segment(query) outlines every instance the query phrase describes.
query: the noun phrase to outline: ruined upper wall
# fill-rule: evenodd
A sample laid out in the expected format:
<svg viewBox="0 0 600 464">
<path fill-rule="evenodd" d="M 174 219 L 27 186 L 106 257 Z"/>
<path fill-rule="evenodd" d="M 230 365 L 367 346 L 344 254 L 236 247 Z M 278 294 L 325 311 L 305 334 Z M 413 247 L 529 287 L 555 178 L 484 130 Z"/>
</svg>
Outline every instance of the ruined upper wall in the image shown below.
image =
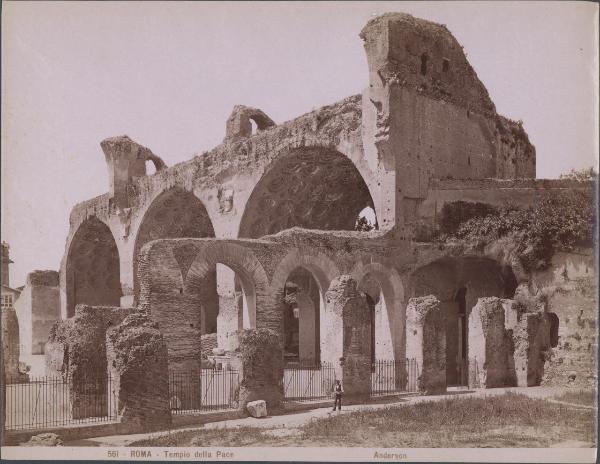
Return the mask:
<svg viewBox="0 0 600 464">
<path fill-rule="evenodd" d="M 477 178 L 516 178 L 535 177 L 535 152 L 521 124 L 499 116 L 484 86 L 469 63 L 460 45 L 445 26 L 400 13 L 387 13 L 368 22 L 361 32 L 368 59 L 371 93 L 366 103 L 359 95 L 351 97 L 278 125 L 259 109 L 236 105 L 226 123 L 226 136 L 222 144 L 185 162 L 169 168 L 147 148 L 124 136 L 107 139 L 101 143 L 109 167 L 110 183 L 108 202 L 103 197 L 78 205 L 76 215 L 105 215 L 116 210 L 127 223 L 130 211 L 145 203 L 162 184 L 184 185 L 188 191 L 199 187 L 209 189 L 232 180 L 237 172 L 265 170 L 270 162 L 288 148 L 303 146 L 322 146 L 335 148 L 353 138 L 355 146 L 349 150 L 366 152 L 355 154 L 356 158 L 363 158 L 371 171 L 382 175 L 377 163 L 382 163 L 388 172 L 395 163 L 399 170 L 398 179 L 364 179 L 371 190 L 380 185 L 383 197 L 400 192 L 407 198 L 425 198 L 430 178 L 460 177 Z M 421 103 L 396 95 L 376 95 L 377 89 L 392 88 L 414 93 Z M 371 139 L 369 132 L 370 116 L 363 110 L 373 105 L 377 107 L 376 135 Z M 157 175 L 146 176 L 146 163 L 149 159 L 157 165 Z M 397 141 L 384 150 L 377 144 L 386 137 L 396 137 Z M 437 106 L 423 103 L 423 99 L 443 103 Z M 396 208 L 387 198 L 384 210 Z M 378 146 L 379 153 L 372 157 L 373 145 Z M 258 131 L 253 134 L 251 120 L 255 121 Z M 387 224 L 401 221 L 397 214 Z"/>
<path fill-rule="evenodd" d="M 359 35 L 363 40 L 368 59 L 370 82 L 372 86 L 384 83 L 392 80 L 433 98 L 445 100 L 483 114 L 492 115 L 496 112 L 495 106 L 491 100 L 486 89 L 467 60 L 462 47 L 445 26 L 414 17 L 403 13 L 386 13 L 369 21 Z"/>
<path fill-rule="evenodd" d="M 58 271 L 50 270 L 35 270 L 27 275 L 26 281 L 26 285 L 31 286 L 39 286 L 58 287 L 59 283 L 59 275 Z"/>
<path fill-rule="evenodd" d="M 197 154 L 191 159 L 169 167 L 163 167 L 150 177 L 138 170 L 138 155 L 146 160 L 151 151 L 125 136 L 105 140 L 101 143 L 111 170 L 115 159 L 119 159 L 123 169 L 129 159 L 133 166 L 128 170 L 137 174 L 129 176 L 121 188 L 77 204 L 71 212 L 70 223 L 74 225 L 91 216 L 97 216 L 104 220 L 117 211 L 116 202 L 111 200 L 116 191 L 122 192 L 121 204 L 134 209 L 146 203 L 159 188 L 180 185 L 190 191 L 197 187 L 208 189 L 217 187 L 238 173 L 251 171 L 264 172 L 264 168 L 279 155 L 295 148 L 315 146 L 335 148 L 343 141 L 358 135 L 361 122 L 361 95 L 355 95 L 333 104 L 322 107 L 279 125 L 272 125 L 267 122 L 254 134 L 230 129 L 223 143 L 208 151 Z M 228 122 L 228 129 L 232 120 L 255 117 L 259 109 L 237 106 Z M 114 183 L 112 176 L 109 182 Z"/>
<path fill-rule="evenodd" d="M 353 212 L 351 202 L 360 203 L 370 195 L 380 229 L 389 230 L 418 222 L 422 203 L 427 201 L 435 179 L 458 178 L 478 179 L 535 177 L 535 151 L 521 125 L 497 115 L 494 105 L 456 40 L 445 27 L 395 12 L 371 20 L 362 31 L 369 64 L 370 86 L 362 95 L 355 95 L 278 125 L 259 109 L 237 105 L 226 123 L 225 142 L 210 150 L 169 168 L 147 148 L 124 136 L 107 139 L 101 143 L 110 173 L 110 192 L 79 204 L 72 210 L 64 260 L 61 266 L 61 280 L 71 241 L 82 221 L 95 216 L 110 228 L 120 255 L 123 294 L 128 295 L 138 248 L 135 243 L 148 212 L 159 196 L 170 190 L 192 193 L 204 206 L 217 238 L 264 235 L 292 226 L 320 229 L 348 228 L 351 217 L 342 227 L 338 221 L 328 228 L 325 220 L 317 222 L 320 185 L 334 185 L 323 197 L 338 199 L 339 209 Z M 277 224 L 264 228 L 252 226 L 270 204 Z M 148 177 L 145 167 L 148 160 L 156 163 L 157 173 Z M 369 193 L 358 198 L 345 193 L 361 189 Z M 409 226 L 398 237 L 411 239 Z M 334 216 L 325 208 L 320 208 L 321 216 Z M 294 217 L 300 209 L 307 223 Z M 252 119 L 256 124 L 256 133 L 252 133 Z M 346 176 L 356 167 L 355 177 Z M 314 176 L 325 171 L 327 176 Z M 293 211 L 289 218 L 285 211 Z"/>
<path fill-rule="evenodd" d="M 520 122 L 515 122 L 498 115 L 495 107 L 485 87 L 468 61 L 461 46 L 444 25 L 440 25 L 401 13 L 388 13 L 370 20 L 359 35 L 363 39 L 369 67 L 369 87 L 365 94 L 376 108 L 362 112 L 367 128 L 371 118 L 373 142 L 382 156 L 392 154 L 404 171 L 399 176 L 405 198 L 424 198 L 430 178 L 458 177 L 471 178 L 535 178 L 535 149 L 531 144 Z"/>
</svg>

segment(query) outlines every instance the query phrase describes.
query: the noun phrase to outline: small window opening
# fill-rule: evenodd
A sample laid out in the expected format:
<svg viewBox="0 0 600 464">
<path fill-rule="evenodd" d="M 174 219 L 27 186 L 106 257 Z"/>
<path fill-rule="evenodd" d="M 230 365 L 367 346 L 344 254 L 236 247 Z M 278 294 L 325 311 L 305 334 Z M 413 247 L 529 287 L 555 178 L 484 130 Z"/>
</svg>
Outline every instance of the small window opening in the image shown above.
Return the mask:
<svg viewBox="0 0 600 464">
<path fill-rule="evenodd" d="M 421 73 L 422 75 L 426 75 L 427 73 L 427 62 L 428 58 L 426 54 L 422 54 L 421 57 Z"/>
<path fill-rule="evenodd" d="M 443 72 L 448 72 L 449 70 L 449 65 L 450 63 L 448 59 L 444 57 L 442 65 Z"/>
<path fill-rule="evenodd" d="M 254 119 L 250 119 L 251 127 L 252 125 L 251 134 L 254 135 L 256 134 L 258 130 L 258 126 L 255 120 Z"/>
<path fill-rule="evenodd" d="M 371 230 L 378 229 L 378 225 L 376 215 L 373 207 L 367 206 L 360 211 L 357 218 L 355 222 L 355 230 L 360 231 L 366 232 Z"/>
<path fill-rule="evenodd" d="M 471 165 L 471 160 L 469 155 L 468 160 L 468 165 Z"/>
<path fill-rule="evenodd" d="M 145 164 L 146 164 L 146 175 L 150 176 L 156 173 L 156 168 L 155 164 L 151 160 L 147 160 Z"/>
</svg>

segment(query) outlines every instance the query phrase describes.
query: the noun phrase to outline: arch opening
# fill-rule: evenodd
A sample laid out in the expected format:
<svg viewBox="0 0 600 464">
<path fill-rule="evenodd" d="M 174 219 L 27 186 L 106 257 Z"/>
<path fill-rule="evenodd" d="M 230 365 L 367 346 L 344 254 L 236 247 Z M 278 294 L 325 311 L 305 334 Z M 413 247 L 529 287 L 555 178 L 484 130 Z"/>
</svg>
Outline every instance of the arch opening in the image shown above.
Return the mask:
<svg viewBox="0 0 600 464">
<path fill-rule="evenodd" d="M 122 294 L 120 279 L 120 263 L 118 249 L 112 233 L 107 225 L 95 217 L 91 217 L 82 223 L 72 239 L 67 258 L 66 271 L 66 281 L 67 317 L 72 317 L 75 312 L 75 305 L 80 304 L 114 306 L 119 306 Z"/>
<path fill-rule="evenodd" d="M 217 292 L 219 300 L 217 320 L 219 324 L 227 322 L 227 326 L 233 331 L 245 329 L 256 328 L 256 290 L 251 278 L 243 273 L 235 266 L 221 262 L 216 262 L 217 282 Z"/>
<path fill-rule="evenodd" d="M 394 340 L 396 336 L 393 317 L 390 313 L 393 309 L 387 306 L 394 304 L 389 301 L 391 295 L 386 296 L 379 278 L 374 273 L 368 272 L 358 283 L 358 290 L 364 294 L 369 308 L 370 314 L 371 352 L 371 362 L 382 361 L 394 361 L 395 357 Z"/>
<path fill-rule="evenodd" d="M 503 265 L 491 259 L 474 257 L 464 258 L 443 258 L 426 265 L 414 271 L 411 277 L 411 296 L 415 297 L 433 295 L 437 297 L 446 320 L 446 377 L 448 386 L 466 385 L 468 381 L 468 358 L 469 354 L 468 337 L 468 321 L 472 309 L 481 297 L 490 297 L 509 298 L 513 297 L 517 284 L 516 278 L 510 266 Z"/>
<path fill-rule="evenodd" d="M 237 349 L 239 345 L 239 331 L 243 329 L 257 328 L 258 324 L 256 307 L 265 297 L 264 290 L 268 285 L 265 273 L 260 263 L 252 253 L 242 247 L 233 244 L 218 242 L 207 242 L 192 263 L 187 274 L 186 283 L 186 289 L 202 307 L 206 304 L 203 290 L 206 286 L 207 278 L 211 277 L 213 269 L 216 274 L 216 303 L 217 347 L 227 352 Z M 264 320 L 260 320 L 262 326 L 269 323 Z"/>
<path fill-rule="evenodd" d="M 322 303 L 322 291 L 317 281 L 310 271 L 303 267 L 296 267 L 288 276 L 284 285 L 283 304 L 284 357 L 287 363 L 297 362 L 307 365 L 316 364 L 320 359 L 320 319 L 323 308 Z"/>
<path fill-rule="evenodd" d="M 366 207 L 375 208 L 367 185 L 352 161 L 338 151 L 323 147 L 295 149 L 278 158 L 273 162 L 254 189 L 248 201 L 240 224 L 239 237 L 246 238 L 257 238 L 275 233 L 293 227 L 324 230 L 355 230 L 360 212 Z"/>
<path fill-rule="evenodd" d="M 145 164 L 146 166 L 146 174 L 147 176 L 151 176 L 155 174 L 158 171 L 156 163 L 154 160 L 146 160 Z"/>
<path fill-rule="evenodd" d="M 159 195 L 148 209 L 140 225 L 134 248 L 133 264 L 134 302 L 138 304 L 139 298 L 138 256 L 143 245 L 153 240 L 169 238 L 196 238 L 215 237 L 214 229 L 206 208 L 198 198 L 190 192 L 177 188 L 173 188 Z M 206 274 L 201 291 L 202 295 L 202 329 L 203 333 L 216 333 L 216 319 L 218 311 L 217 282 L 216 269 L 214 267 Z"/>
<path fill-rule="evenodd" d="M 373 208 L 369 206 L 360 211 L 356 220 L 355 227 L 354 229 L 358 231 L 368 231 L 373 230 L 378 228 L 377 220 L 375 212 Z"/>
</svg>

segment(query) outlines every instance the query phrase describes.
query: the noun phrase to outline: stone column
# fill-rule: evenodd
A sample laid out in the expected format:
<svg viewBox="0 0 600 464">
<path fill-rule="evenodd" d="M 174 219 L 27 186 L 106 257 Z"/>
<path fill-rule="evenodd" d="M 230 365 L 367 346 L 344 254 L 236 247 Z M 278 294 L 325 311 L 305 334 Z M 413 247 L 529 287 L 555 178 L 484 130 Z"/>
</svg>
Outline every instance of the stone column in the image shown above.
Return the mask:
<svg viewBox="0 0 600 464">
<path fill-rule="evenodd" d="M 336 378 L 342 380 L 346 398 L 350 400 L 360 400 L 369 396 L 371 388 L 371 340 L 369 307 L 365 297 L 358 292 L 356 281 L 346 274 L 333 280 L 325 296 L 324 323 L 322 327 L 323 336 L 321 340 L 321 360 L 332 364 L 336 373 Z"/>
<path fill-rule="evenodd" d="M 446 392 L 446 334 L 445 319 L 441 310 L 439 300 L 433 295 L 411 298 L 408 303 L 406 313 L 406 355 L 408 360 L 416 362 L 419 373 L 418 384 L 419 390 L 427 394 L 438 394 Z"/>
<path fill-rule="evenodd" d="M 232 354 L 231 366 L 239 371 L 241 376 L 239 391 L 239 407 L 244 411 L 248 402 L 259 400 L 264 400 L 267 404 L 268 411 L 278 410 L 282 407 L 283 397 L 283 350 L 280 335 L 274 331 L 265 328 L 261 329 L 251 329 L 240 331 L 238 350 Z"/>
<path fill-rule="evenodd" d="M 502 299 L 495 297 L 480 298 L 472 310 L 469 319 L 468 343 L 469 347 L 469 386 L 474 387 L 482 387 L 487 388 L 502 387 L 507 384 L 509 347 L 505 329 L 505 309 Z"/>
<path fill-rule="evenodd" d="M 110 328 L 107 332 L 106 337 L 110 392 L 109 411 L 118 416 L 122 424 L 133 430 L 141 430 L 148 431 L 162 428 L 171 424 L 169 397 L 168 357 L 166 344 L 158 328 L 158 324 L 151 322 L 147 316 L 138 313 L 128 316 L 120 325 Z M 187 388 L 187 392 L 194 392 L 199 398 L 200 388 L 199 375 L 193 388 Z"/>
</svg>

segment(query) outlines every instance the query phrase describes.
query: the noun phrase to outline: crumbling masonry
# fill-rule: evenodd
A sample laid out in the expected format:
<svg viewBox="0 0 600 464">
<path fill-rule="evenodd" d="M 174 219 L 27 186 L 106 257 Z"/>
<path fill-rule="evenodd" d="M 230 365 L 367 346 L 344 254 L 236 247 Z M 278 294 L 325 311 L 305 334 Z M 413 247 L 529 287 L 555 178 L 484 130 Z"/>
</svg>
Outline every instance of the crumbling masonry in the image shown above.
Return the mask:
<svg viewBox="0 0 600 464">
<path fill-rule="evenodd" d="M 350 397 L 369 395 L 371 360 L 419 359 L 421 374 L 419 388 L 426 392 L 443 392 L 448 385 L 494 386 L 539 384 L 549 332 L 545 309 L 532 313 L 517 308 L 512 300 L 517 285 L 527 289 L 533 278 L 499 247 L 470 250 L 421 240 L 437 227 L 444 203 L 459 200 L 500 205 L 509 200 L 515 205 L 529 206 L 540 196 L 573 186 L 565 181 L 536 181 L 536 154 L 521 124 L 500 116 L 457 41 L 444 26 L 395 12 L 372 19 L 360 33 L 368 59 L 368 87 L 359 94 L 278 125 L 260 110 L 237 105 L 226 123 L 224 143 L 183 163 L 168 168 L 158 156 L 124 135 L 101 142 L 110 174 L 109 192 L 74 206 L 60 272 L 61 315 L 67 328 L 55 330 L 49 356 L 55 367 L 73 377 L 79 368 L 73 352 L 79 342 L 100 368 L 129 372 L 126 354 L 110 354 L 116 347 L 144 352 L 144 342 L 157 365 L 163 363 L 161 343 L 166 343 L 163 378 L 155 369 L 151 382 L 163 385 L 166 373 L 201 369 L 203 337 L 216 332 L 219 352 L 236 357 L 243 329 L 264 329 L 280 339 L 276 355 L 332 362 Z M 368 206 L 376 214 L 376 231 L 354 232 L 358 214 Z M 278 405 L 282 395 L 270 378 L 264 399 Z M 120 360 L 110 366 L 106 348 L 88 351 L 87 344 L 108 339 L 109 358 Z M 119 342 L 138 324 L 149 337 L 131 337 L 131 344 Z M 147 399 L 168 415 L 168 409 L 153 390 Z M 84 341 L 73 340 L 79 324 L 94 337 Z M 257 377 L 247 380 L 248 399 L 255 399 Z M 159 417 L 149 413 L 137 398 L 141 417 Z M 155 163 L 156 174 L 146 175 L 147 161 Z M 295 317 L 300 320 L 296 331 L 285 329 Z M 67 346 L 68 360 L 56 353 Z M 280 361 L 273 361 L 276 372 L 281 372 Z M 266 372 L 262 364 L 252 372 Z"/>
</svg>

